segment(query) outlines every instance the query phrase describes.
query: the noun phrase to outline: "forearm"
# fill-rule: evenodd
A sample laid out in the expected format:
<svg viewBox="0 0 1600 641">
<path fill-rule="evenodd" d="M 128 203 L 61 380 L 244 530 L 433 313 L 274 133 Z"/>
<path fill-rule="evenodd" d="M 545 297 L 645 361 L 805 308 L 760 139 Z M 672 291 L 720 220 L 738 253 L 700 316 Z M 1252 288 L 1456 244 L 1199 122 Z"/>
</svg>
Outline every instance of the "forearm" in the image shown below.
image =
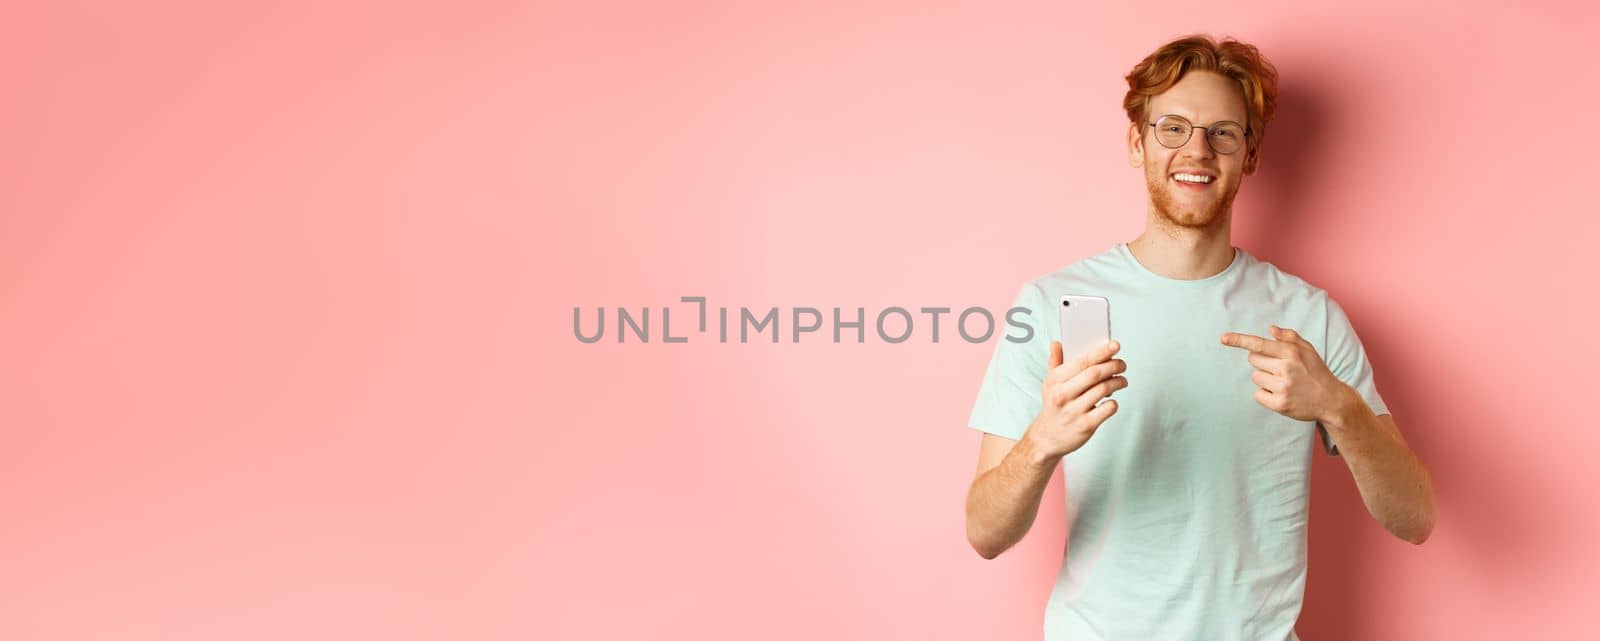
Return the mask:
<svg viewBox="0 0 1600 641">
<path fill-rule="evenodd" d="M 1419 545 L 1428 538 L 1436 521 L 1431 476 L 1400 436 L 1386 428 L 1353 388 L 1348 389 L 1342 401 L 1322 422 L 1350 470 L 1369 513 L 1395 536 Z"/>
<path fill-rule="evenodd" d="M 1026 436 L 1011 449 L 1000 464 L 977 477 L 969 490 L 966 511 L 968 537 L 974 548 L 986 559 L 993 559 L 1022 539 L 1031 527 L 1039 508 L 1043 492 L 1060 458 L 1042 454 Z"/>
</svg>

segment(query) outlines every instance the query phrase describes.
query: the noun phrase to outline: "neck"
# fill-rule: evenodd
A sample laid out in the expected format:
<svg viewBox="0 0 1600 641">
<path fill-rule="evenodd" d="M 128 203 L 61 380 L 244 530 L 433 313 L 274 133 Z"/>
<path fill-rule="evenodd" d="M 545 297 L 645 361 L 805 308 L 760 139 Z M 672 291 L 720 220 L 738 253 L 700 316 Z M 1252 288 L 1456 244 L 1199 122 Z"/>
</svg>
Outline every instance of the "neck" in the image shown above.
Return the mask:
<svg viewBox="0 0 1600 641">
<path fill-rule="evenodd" d="M 1224 271 L 1234 260 L 1234 249 L 1230 241 L 1231 212 L 1224 212 L 1211 224 L 1200 227 L 1175 225 L 1161 217 L 1158 213 L 1151 210 L 1144 233 L 1127 243 L 1131 253 L 1148 270 L 1164 277 L 1182 280 L 1195 280 L 1209 277 Z"/>
</svg>

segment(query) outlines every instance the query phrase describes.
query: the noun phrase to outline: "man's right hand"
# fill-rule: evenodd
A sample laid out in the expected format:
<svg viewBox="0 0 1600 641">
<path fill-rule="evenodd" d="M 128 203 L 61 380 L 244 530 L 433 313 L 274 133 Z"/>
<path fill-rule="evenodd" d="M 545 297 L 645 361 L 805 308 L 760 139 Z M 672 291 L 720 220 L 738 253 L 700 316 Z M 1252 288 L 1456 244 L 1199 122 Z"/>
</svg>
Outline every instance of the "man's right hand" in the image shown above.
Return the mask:
<svg viewBox="0 0 1600 641">
<path fill-rule="evenodd" d="M 1103 422 L 1117 411 L 1116 401 L 1112 400 L 1096 405 L 1099 400 L 1128 385 L 1126 378 L 1118 375 L 1126 371 L 1126 361 L 1111 358 L 1121 347 L 1115 340 L 1094 347 L 1064 363 L 1063 348 L 1059 341 L 1051 341 L 1050 367 L 1041 388 L 1042 408 L 1025 435 L 1040 452 L 1058 458 L 1077 450 L 1085 444 Z"/>
</svg>

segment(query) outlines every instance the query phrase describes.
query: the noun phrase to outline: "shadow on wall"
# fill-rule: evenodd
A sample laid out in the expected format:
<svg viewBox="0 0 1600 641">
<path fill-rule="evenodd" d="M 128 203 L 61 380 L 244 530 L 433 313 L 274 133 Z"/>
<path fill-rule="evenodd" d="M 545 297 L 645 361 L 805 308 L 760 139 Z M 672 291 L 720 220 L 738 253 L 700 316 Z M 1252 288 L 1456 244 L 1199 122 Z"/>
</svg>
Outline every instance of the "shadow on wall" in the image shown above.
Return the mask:
<svg viewBox="0 0 1600 641">
<path fill-rule="evenodd" d="M 1293 234 L 1306 211 L 1313 180 L 1324 167 L 1318 166 L 1323 157 L 1315 152 L 1326 140 L 1335 124 L 1329 120 L 1331 105 L 1328 97 L 1321 95 L 1316 86 L 1307 84 L 1281 85 L 1275 116 L 1262 142 L 1261 157 L 1255 174 L 1247 178 L 1240 193 L 1249 192 L 1252 201 L 1260 203 L 1255 209 L 1263 214 L 1250 221 L 1251 237 L 1262 242 L 1248 242 L 1236 237 L 1235 244 L 1266 249 L 1278 255 L 1292 255 Z M 1239 231 L 1236 217 L 1234 228 Z"/>
</svg>

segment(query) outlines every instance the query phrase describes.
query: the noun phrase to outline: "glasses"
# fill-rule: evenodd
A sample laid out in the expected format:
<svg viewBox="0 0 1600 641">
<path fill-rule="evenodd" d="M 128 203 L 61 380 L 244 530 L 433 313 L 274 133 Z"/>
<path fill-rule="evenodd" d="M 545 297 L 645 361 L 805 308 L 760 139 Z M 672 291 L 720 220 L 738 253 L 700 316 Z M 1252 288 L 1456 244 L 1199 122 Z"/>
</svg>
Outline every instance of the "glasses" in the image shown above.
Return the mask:
<svg viewBox="0 0 1600 641">
<path fill-rule="evenodd" d="M 1243 144 L 1250 133 L 1248 129 L 1235 122 L 1227 121 L 1216 122 L 1207 127 L 1194 125 L 1184 118 L 1176 115 L 1164 115 L 1148 126 L 1155 128 L 1157 141 L 1165 147 L 1175 149 L 1183 147 L 1190 139 L 1194 130 L 1199 129 L 1206 132 L 1206 141 L 1212 150 L 1219 154 L 1228 155 L 1237 151 Z"/>
</svg>

